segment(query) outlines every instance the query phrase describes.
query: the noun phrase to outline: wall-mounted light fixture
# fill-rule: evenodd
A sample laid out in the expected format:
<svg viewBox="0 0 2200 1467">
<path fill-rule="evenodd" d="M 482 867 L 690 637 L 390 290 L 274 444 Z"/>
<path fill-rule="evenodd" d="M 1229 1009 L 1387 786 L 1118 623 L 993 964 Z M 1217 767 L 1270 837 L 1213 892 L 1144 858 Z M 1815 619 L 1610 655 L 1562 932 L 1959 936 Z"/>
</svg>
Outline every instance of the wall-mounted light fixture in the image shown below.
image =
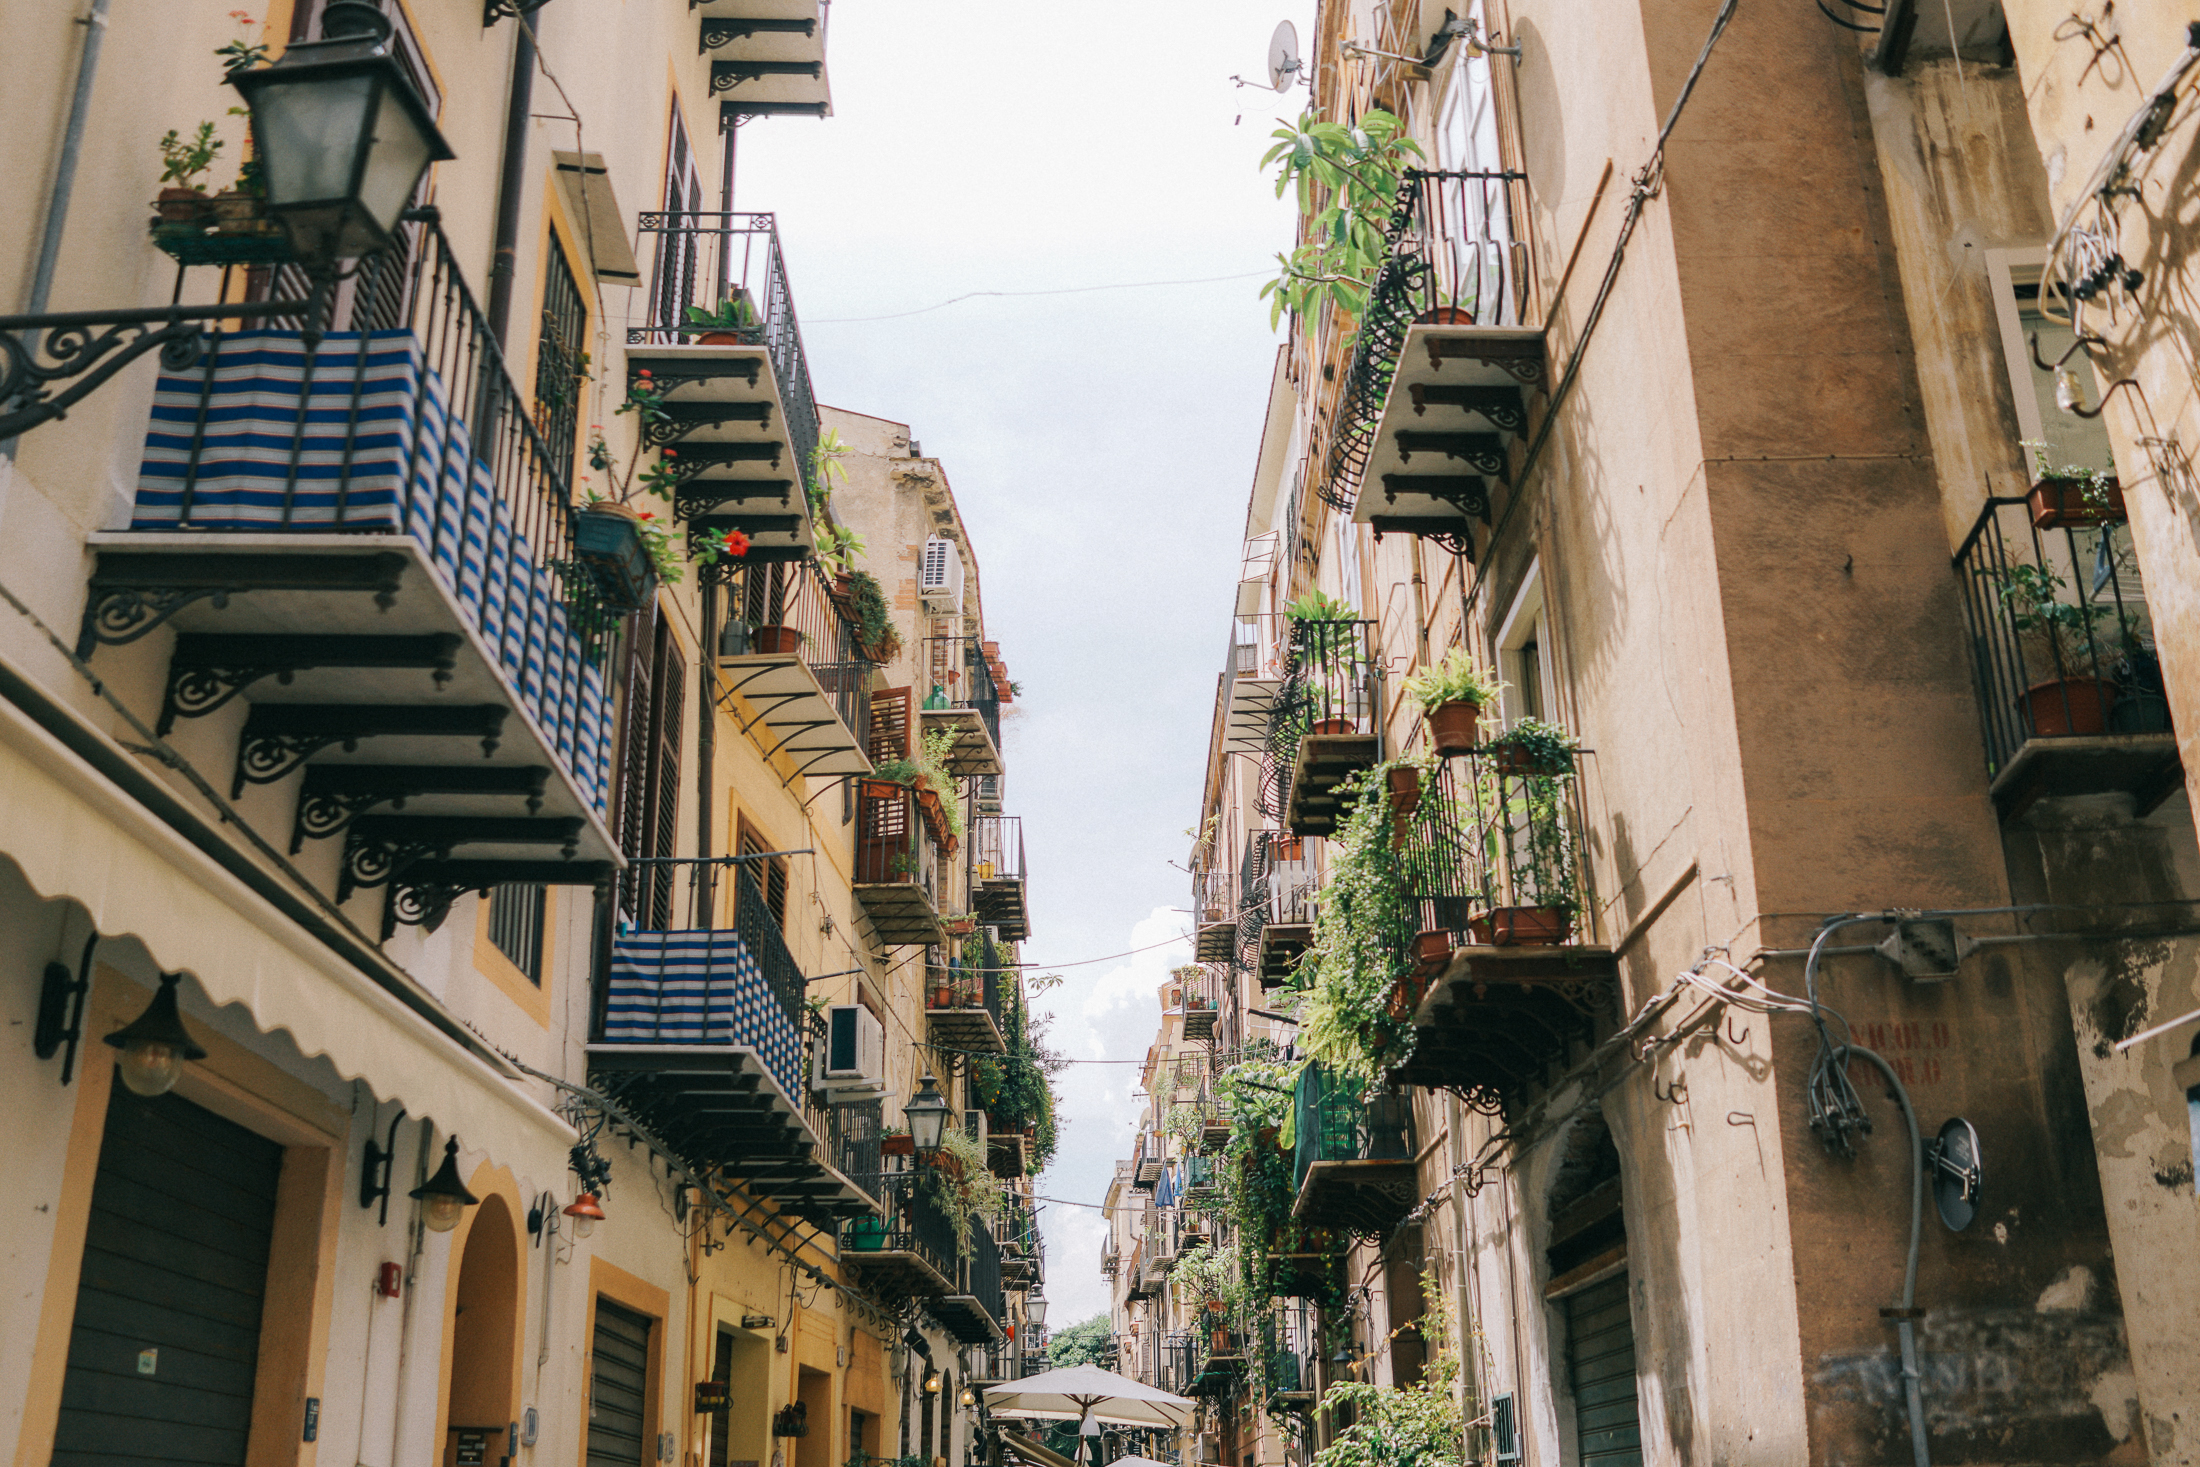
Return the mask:
<svg viewBox="0 0 2200 1467">
<path fill-rule="evenodd" d="M 937 1370 L 930 1370 L 923 1381 L 923 1390 L 929 1394 L 937 1394 L 941 1389 L 941 1377 Z"/>
<path fill-rule="evenodd" d="M 106 1043 L 122 1051 L 117 1064 L 118 1075 L 133 1093 L 150 1098 L 167 1093 L 179 1079 L 184 1062 L 206 1059 L 207 1052 L 194 1041 L 182 1022 L 175 992 L 182 974 L 160 974 L 159 986 L 149 1006 L 132 1023 L 104 1037 Z"/>
<path fill-rule="evenodd" d="M 71 1082 L 81 1030 L 84 999 L 89 987 L 89 968 L 99 937 L 96 928 L 85 944 L 79 967 L 74 976 L 66 964 L 59 961 L 46 965 L 34 1031 L 34 1053 L 42 1061 L 65 1049 L 61 1078 L 64 1087 Z"/>
<path fill-rule="evenodd" d="M 585 1239 L 591 1236 L 595 1224 L 604 1220 L 606 1216 L 595 1193 L 583 1192 L 561 1212 L 571 1220 L 572 1231 L 577 1239 Z"/>
<path fill-rule="evenodd" d="M 423 1223 L 432 1232 L 447 1232 L 456 1227 L 466 1208 L 477 1204 L 479 1200 L 464 1185 L 457 1172 L 456 1159 L 460 1144 L 454 1135 L 447 1141 L 445 1155 L 440 1167 L 428 1180 L 407 1195 L 423 1202 Z"/>
<path fill-rule="evenodd" d="M 380 1206 L 378 1225 L 386 1225 L 397 1127 L 406 1113 L 401 1106 L 391 1120 L 386 1144 L 378 1144 L 370 1134 L 363 1151 L 359 1198 L 361 1208 L 372 1208 L 379 1200 Z"/>
</svg>

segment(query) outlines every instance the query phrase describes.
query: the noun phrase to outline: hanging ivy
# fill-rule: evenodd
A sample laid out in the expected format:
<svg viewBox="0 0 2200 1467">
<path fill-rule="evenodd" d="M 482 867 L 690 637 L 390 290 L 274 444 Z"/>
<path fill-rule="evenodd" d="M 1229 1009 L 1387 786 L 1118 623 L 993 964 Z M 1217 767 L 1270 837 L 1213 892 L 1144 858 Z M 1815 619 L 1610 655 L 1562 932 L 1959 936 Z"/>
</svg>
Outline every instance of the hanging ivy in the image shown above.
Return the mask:
<svg viewBox="0 0 2200 1467">
<path fill-rule="evenodd" d="M 1297 1011 L 1301 1048 L 1338 1076 L 1371 1084 L 1410 1055 L 1414 1037 L 1411 1025 L 1394 1020 L 1388 1013 L 1391 990 L 1413 968 L 1412 947 L 1419 925 L 1418 901 L 1408 897 L 1411 855 L 1400 852 L 1387 777 L 1391 768 L 1412 769 L 1428 780 L 1429 765 L 1400 759 L 1350 777 L 1340 789 L 1347 810 L 1332 840 L 1332 854 L 1311 941 L 1296 977 L 1304 992 Z"/>
</svg>

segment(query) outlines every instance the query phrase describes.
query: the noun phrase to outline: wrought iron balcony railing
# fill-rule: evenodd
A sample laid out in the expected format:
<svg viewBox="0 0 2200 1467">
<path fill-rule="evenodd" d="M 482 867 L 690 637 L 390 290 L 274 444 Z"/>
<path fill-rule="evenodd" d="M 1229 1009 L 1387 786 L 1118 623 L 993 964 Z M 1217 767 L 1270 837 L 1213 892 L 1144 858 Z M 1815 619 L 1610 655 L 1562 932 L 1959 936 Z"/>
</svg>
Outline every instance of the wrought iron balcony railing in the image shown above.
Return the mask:
<svg viewBox="0 0 2200 1467">
<path fill-rule="evenodd" d="M 1287 979 L 1291 967 L 1310 939 L 1319 893 L 1319 877 L 1306 840 L 1279 830 L 1266 830 L 1249 835 L 1242 864 L 1236 957 L 1239 968 L 1258 974 L 1263 986 L 1274 987 Z"/>
<path fill-rule="evenodd" d="M 833 595 L 814 561 L 740 566 L 724 561 L 710 568 L 727 587 L 727 620 L 719 644 L 718 670 L 724 686 L 720 701 L 731 707 L 730 695 L 739 694 L 747 705 L 745 730 L 762 729 L 767 755 L 787 754 L 805 775 L 869 773 L 871 766 L 863 751 L 870 723 L 870 685 L 875 666 L 864 653 L 858 629 Z"/>
<path fill-rule="evenodd" d="M 974 913 L 983 924 L 997 928 L 1003 941 L 1015 942 L 1027 939 L 1030 931 L 1024 842 L 1020 816 L 976 814 L 969 821 L 968 887 Z"/>
<path fill-rule="evenodd" d="M 1409 327 L 1420 322 L 1487 326 L 1520 324 L 1526 299 L 1525 250 L 1512 225 L 1513 184 L 1525 182 L 1523 173 L 1413 170 L 1405 175 L 1387 230 L 1389 255 L 1377 272 L 1360 319 L 1352 362 L 1338 401 L 1317 490 L 1335 509 L 1352 510 Z"/>
<path fill-rule="evenodd" d="M 1520 942 L 1548 945 L 1589 940 L 1594 904 L 1584 838 L 1586 816 L 1579 775 L 1583 753 L 1577 751 L 1547 769 L 1526 764 L 1515 747 L 1494 740 L 1443 763 L 1403 796 L 1394 788 L 1391 795 L 1401 881 L 1406 895 L 1417 904 L 1421 932 L 1449 934 L 1455 942 L 1500 946 Z"/>
<path fill-rule="evenodd" d="M 916 672 L 920 682 L 919 721 L 927 736 L 944 731 L 953 737 L 946 762 L 949 772 L 961 776 L 1001 774 L 1000 690 L 982 642 L 975 637 L 924 638 L 919 649 Z"/>
<path fill-rule="evenodd" d="M 1383 672 L 1376 621 L 1294 620 L 1281 683 L 1274 700 L 1264 756 L 1260 809 L 1297 835 L 1328 835 L 1334 828 L 1337 811 L 1335 787 L 1348 773 L 1376 762 L 1382 748 Z"/>
<path fill-rule="evenodd" d="M 784 407 L 797 472 L 811 489 L 812 456 L 818 437 L 818 411 L 773 214 L 688 211 L 643 213 L 636 222 L 640 234 L 656 236 L 657 250 L 645 321 L 628 329 L 628 344 L 680 345 L 695 342 L 706 332 L 721 332 L 766 349 Z M 731 301 L 745 323 L 730 328 L 692 325 L 686 313 L 690 305 L 713 311 Z"/>
<path fill-rule="evenodd" d="M 1960 585 L 1988 768 L 2004 814 L 2013 815 L 2042 795 L 2129 791 L 2144 814 L 2181 785 L 2153 626 L 2128 527 L 2106 502 L 2043 515 L 2031 500 L 1991 498 L 1953 561 Z"/>
</svg>

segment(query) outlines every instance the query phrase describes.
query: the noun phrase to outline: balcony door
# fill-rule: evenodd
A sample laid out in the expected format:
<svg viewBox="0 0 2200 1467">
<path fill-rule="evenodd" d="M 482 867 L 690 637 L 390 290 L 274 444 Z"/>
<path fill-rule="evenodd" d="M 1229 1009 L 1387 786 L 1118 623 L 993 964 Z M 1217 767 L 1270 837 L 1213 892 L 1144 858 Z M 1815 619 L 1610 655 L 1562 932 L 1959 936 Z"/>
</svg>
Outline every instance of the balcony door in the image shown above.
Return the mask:
<svg viewBox="0 0 2200 1467">
<path fill-rule="evenodd" d="M 696 219 L 667 219 L 667 228 L 659 232 L 652 290 L 651 324 L 660 331 L 676 331 L 684 319 L 686 305 L 699 302 L 696 293 L 701 266 L 700 237 L 693 230 Z M 663 195 L 663 208 L 668 215 L 693 215 L 702 209 L 702 189 L 697 162 L 676 104 L 670 113 L 666 177 Z M 701 303 L 716 306 L 716 299 Z"/>
</svg>

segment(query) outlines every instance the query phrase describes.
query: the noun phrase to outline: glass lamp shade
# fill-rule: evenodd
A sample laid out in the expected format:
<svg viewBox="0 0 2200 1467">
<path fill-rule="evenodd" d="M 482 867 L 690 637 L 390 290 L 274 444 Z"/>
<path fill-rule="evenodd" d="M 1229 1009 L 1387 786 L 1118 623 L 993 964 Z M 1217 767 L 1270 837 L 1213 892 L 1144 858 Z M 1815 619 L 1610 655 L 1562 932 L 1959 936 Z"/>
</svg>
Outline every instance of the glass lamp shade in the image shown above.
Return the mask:
<svg viewBox="0 0 2200 1467">
<path fill-rule="evenodd" d="M 274 64 L 234 74 L 230 79 L 251 110 L 256 153 L 262 165 L 269 213 L 283 224 L 296 255 L 310 266 L 324 266 L 373 251 L 389 241 L 400 214 L 429 163 L 455 157 L 386 43 L 387 22 L 363 5 L 331 6 L 327 26 L 347 32 L 292 46 Z M 367 20 L 379 26 L 381 34 L 362 29 Z"/>
<path fill-rule="evenodd" d="M 959 1405 L 964 1408 L 973 1407 L 976 1403 L 975 1392 L 966 1385 L 959 1394 Z"/>
<path fill-rule="evenodd" d="M 937 1394 L 941 1388 L 941 1379 L 938 1373 L 935 1371 L 928 1374 L 923 1383 L 923 1389 L 930 1394 Z"/>
<path fill-rule="evenodd" d="M 927 1152 L 936 1151 L 940 1146 L 949 1106 L 937 1090 L 935 1078 L 928 1073 L 921 1077 L 919 1091 L 905 1106 L 904 1114 L 915 1150 Z"/>
<path fill-rule="evenodd" d="M 1047 1301 L 1042 1295 L 1032 1294 L 1027 1296 L 1025 1303 L 1025 1317 L 1030 1327 L 1035 1331 L 1043 1328 L 1047 1317 L 1048 1305 Z"/>
<path fill-rule="evenodd" d="M 459 1147 L 458 1140 L 454 1137 L 447 1141 L 443 1162 L 429 1180 L 407 1194 L 423 1203 L 423 1224 L 432 1232 L 450 1232 L 463 1217 L 465 1208 L 478 1204 L 478 1200 L 464 1185 L 457 1172 L 456 1157 Z"/>
<path fill-rule="evenodd" d="M 180 1076 L 184 1062 L 204 1059 L 207 1053 L 195 1043 L 181 1021 L 175 990 L 181 974 L 162 974 L 157 991 L 144 1012 L 130 1024 L 104 1037 L 106 1043 L 119 1049 L 118 1074 L 131 1093 L 150 1098 L 169 1092 Z"/>
<path fill-rule="evenodd" d="M 571 1204 L 562 1210 L 564 1215 L 570 1219 L 575 1238 L 585 1239 L 591 1236 L 594 1226 L 606 1216 L 595 1193 L 583 1193 Z"/>
</svg>

